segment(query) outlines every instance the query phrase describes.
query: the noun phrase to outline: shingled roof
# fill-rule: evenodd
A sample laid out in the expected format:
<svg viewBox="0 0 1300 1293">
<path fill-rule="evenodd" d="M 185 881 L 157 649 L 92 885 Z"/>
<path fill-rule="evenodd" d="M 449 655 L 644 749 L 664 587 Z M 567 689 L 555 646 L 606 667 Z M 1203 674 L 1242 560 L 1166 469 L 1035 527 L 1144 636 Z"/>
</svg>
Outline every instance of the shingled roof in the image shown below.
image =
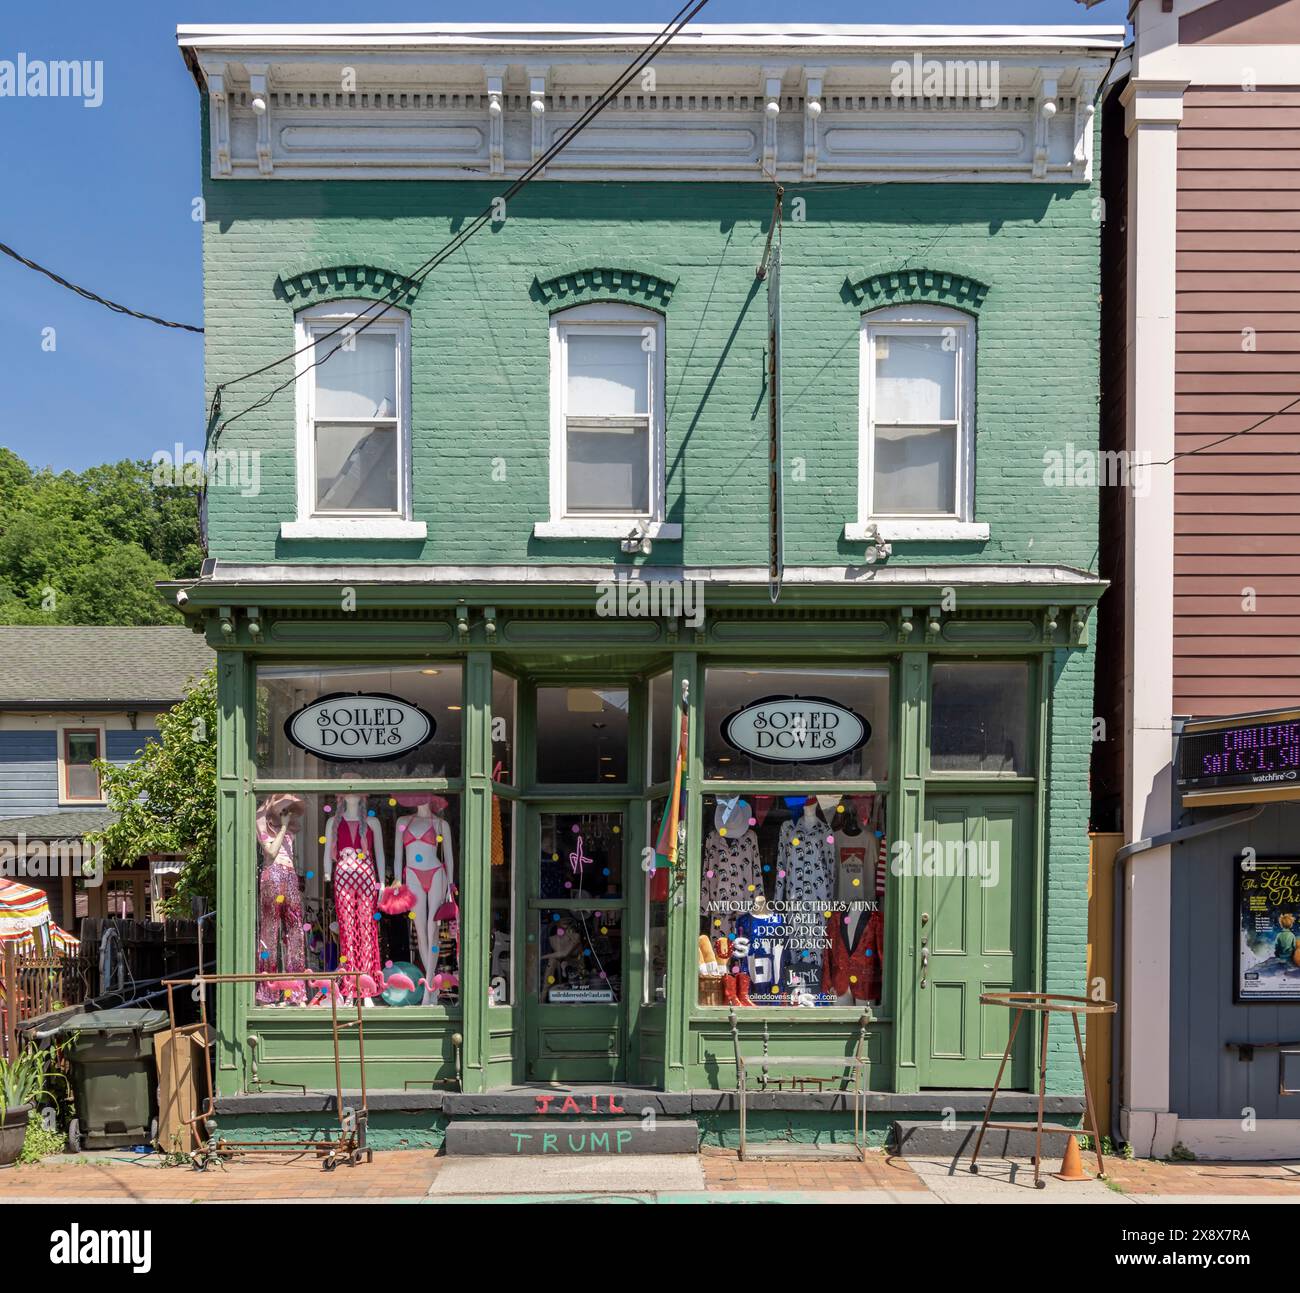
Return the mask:
<svg viewBox="0 0 1300 1293">
<path fill-rule="evenodd" d="M 43 703 L 101 705 L 155 704 L 172 705 L 183 697 L 186 685 L 214 663 L 215 656 L 202 637 L 182 626 L 114 627 L 90 626 L 0 626 L 0 708 L 29 707 Z"/>
</svg>

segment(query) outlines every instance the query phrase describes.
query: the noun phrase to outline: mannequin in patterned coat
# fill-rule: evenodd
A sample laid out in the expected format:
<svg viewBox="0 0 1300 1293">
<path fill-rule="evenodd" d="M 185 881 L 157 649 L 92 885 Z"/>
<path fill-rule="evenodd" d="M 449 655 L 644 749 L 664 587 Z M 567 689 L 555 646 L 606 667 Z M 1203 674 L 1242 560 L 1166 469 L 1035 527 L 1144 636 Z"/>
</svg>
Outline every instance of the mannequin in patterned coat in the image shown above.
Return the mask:
<svg viewBox="0 0 1300 1293">
<path fill-rule="evenodd" d="M 790 970 L 806 984 L 820 983 L 824 950 L 819 944 L 824 941 L 825 916 L 835 892 L 836 854 L 830 830 L 818 815 L 815 800 L 808 800 L 800 818 L 783 823 L 779 831 L 775 901 L 788 904 L 783 910 L 788 932 Z"/>
<path fill-rule="evenodd" d="M 735 919 L 751 906 L 755 894 L 762 891 L 761 865 L 757 835 L 748 825 L 752 812 L 746 801 L 737 797 L 733 799 L 718 799 L 715 811 L 715 829 L 705 841 L 703 853 L 701 908 L 708 922 L 708 932 L 714 936 L 735 934 Z M 710 909 L 709 903 L 742 904 L 731 910 Z"/>
</svg>

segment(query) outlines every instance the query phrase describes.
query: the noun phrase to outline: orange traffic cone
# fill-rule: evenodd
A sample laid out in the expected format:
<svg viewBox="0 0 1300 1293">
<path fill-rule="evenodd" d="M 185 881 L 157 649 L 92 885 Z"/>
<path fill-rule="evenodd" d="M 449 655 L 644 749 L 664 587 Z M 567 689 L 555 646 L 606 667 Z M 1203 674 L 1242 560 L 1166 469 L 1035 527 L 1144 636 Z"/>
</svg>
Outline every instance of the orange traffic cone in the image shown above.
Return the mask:
<svg viewBox="0 0 1300 1293">
<path fill-rule="evenodd" d="M 1088 1181 L 1092 1179 L 1082 1168 L 1081 1155 L 1076 1136 L 1071 1134 L 1068 1138 L 1061 1169 L 1058 1173 L 1053 1174 L 1056 1179 L 1067 1182 L 1077 1182 Z"/>
</svg>

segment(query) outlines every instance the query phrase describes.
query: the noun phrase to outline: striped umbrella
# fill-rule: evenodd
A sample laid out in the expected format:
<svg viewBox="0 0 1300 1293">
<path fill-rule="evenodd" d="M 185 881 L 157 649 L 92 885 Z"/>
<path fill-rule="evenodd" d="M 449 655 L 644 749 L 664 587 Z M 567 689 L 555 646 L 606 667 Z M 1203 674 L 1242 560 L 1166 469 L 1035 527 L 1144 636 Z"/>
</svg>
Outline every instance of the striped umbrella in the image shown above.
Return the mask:
<svg viewBox="0 0 1300 1293">
<path fill-rule="evenodd" d="M 32 941 L 33 932 L 52 921 L 46 892 L 0 877 L 0 942 L 28 943 Z"/>
</svg>

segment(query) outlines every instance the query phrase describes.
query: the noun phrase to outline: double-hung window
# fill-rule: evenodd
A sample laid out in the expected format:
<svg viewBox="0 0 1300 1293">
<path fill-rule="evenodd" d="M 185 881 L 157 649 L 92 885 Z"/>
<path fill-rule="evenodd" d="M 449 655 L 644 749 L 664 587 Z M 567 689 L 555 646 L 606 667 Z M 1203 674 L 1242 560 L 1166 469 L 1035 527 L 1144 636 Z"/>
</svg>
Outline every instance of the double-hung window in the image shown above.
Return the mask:
<svg viewBox="0 0 1300 1293">
<path fill-rule="evenodd" d="M 883 309 L 862 316 L 861 339 L 859 524 L 849 527 L 849 538 L 873 525 L 882 539 L 932 538 L 987 539 L 989 527 L 974 523 L 973 504 L 975 322 L 961 311 L 940 307 L 910 305 Z"/>
<path fill-rule="evenodd" d="M 592 304 L 557 313 L 551 320 L 551 409 L 550 520 L 535 527 L 537 538 L 623 538 L 638 529 L 648 537 L 680 537 L 680 526 L 664 526 L 663 319 L 655 311 L 613 304 Z"/>
<path fill-rule="evenodd" d="M 409 317 L 403 312 L 357 301 L 326 303 L 300 312 L 297 322 L 298 378 L 297 490 L 298 519 L 281 527 L 284 537 L 325 538 L 336 537 L 423 538 L 425 526 L 410 523 Z"/>
<path fill-rule="evenodd" d="M 93 763 L 103 757 L 103 730 L 97 727 L 89 728 L 66 728 L 61 730 L 60 737 L 61 744 L 60 755 L 61 773 L 60 798 L 62 803 L 96 803 L 104 801 L 98 770 Z"/>
</svg>

